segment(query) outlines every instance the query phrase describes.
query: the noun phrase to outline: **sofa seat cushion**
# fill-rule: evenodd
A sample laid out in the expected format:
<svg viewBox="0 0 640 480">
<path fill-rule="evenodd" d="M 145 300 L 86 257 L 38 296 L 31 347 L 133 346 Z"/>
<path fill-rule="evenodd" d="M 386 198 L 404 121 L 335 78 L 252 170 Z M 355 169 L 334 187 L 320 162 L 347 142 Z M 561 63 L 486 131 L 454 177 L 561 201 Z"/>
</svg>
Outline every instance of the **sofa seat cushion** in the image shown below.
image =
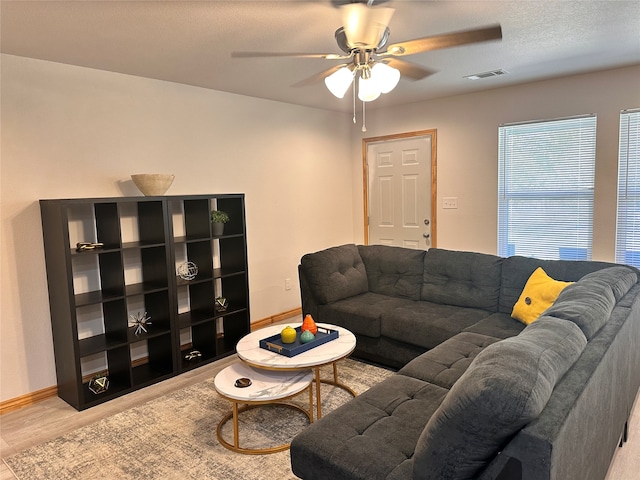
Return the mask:
<svg viewBox="0 0 640 480">
<path fill-rule="evenodd" d="M 327 305 L 318 306 L 319 318 L 324 322 L 341 326 L 358 335 L 376 338 L 381 336 L 381 315 L 385 312 L 400 307 L 406 303 L 414 304 L 415 302 L 369 292 L 339 300 Z"/>
<path fill-rule="evenodd" d="M 381 334 L 389 338 L 428 349 L 432 348 L 457 334 L 491 314 L 491 312 L 484 310 L 420 301 L 406 303 L 392 310 L 383 313 L 381 319 Z"/>
<path fill-rule="evenodd" d="M 365 268 L 356 245 L 348 244 L 331 248 L 314 253 L 304 255 L 301 259 L 301 264 L 310 287 L 319 303 L 324 304 L 369 291 Z"/>
<path fill-rule="evenodd" d="M 543 317 L 524 329 L 520 335 L 494 343 L 483 350 L 475 359 L 467 370 L 453 386 L 441 405 L 428 422 L 419 440 L 414 457 L 414 479 L 470 479 L 477 475 L 498 452 L 505 442 L 521 428 L 539 415 L 548 401 L 556 384 L 579 357 L 587 343 L 585 336 L 575 324 L 549 317 Z"/>
<path fill-rule="evenodd" d="M 496 312 L 498 308 L 501 274 L 502 258 L 493 255 L 471 252 L 462 252 L 433 248 L 426 252 L 424 259 L 423 284 L 421 292 L 421 300 L 443 304 L 482 309 Z"/>
<path fill-rule="evenodd" d="M 426 251 L 382 245 L 360 245 L 358 248 L 366 270 L 369 288 L 370 292 L 397 297 L 419 300 L 422 286 L 423 274 L 423 262 Z"/>
<path fill-rule="evenodd" d="M 477 333 L 502 339 L 511 337 L 519 334 L 526 326 L 520 322 L 512 318 L 509 314 L 503 313 L 495 313 L 482 319 L 473 325 L 463 330 L 467 332 Z"/>
<path fill-rule="evenodd" d="M 577 324 L 588 339 L 592 338 L 599 329 L 603 326 L 610 316 L 612 311 L 616 304 L 637 281 L 636 273 L 627 267 L 617 266 L 600 270 L 586 275 L 579 281 L 563 290 L 555 303 L 545 311 L 545 315 L 571 321 Z"/>
<path fill-rule="evenodd" d="M 462 332 L 416 358 L 399 370 L 398 374 L 404 375 L 422 380 L 445 388 L 450 389 L 453 385 L 468 368 L 475 357 L 488 346 L 500 340 L 494 337 L 474 333 Z"/>
<path fill-rule="evenodd" d="M 290 446 L 291 464 L 294 474 L 306 480 L 335 478 L 373 480 L 397 477 L 394 472 L 407 468 L 407 462 L 411 462 L 415 446 L 427 421 L 439 406 L 447 393 L 446 389 L 412 378 L 400 375 L 393 375 L 312 424 L 293 439 Z"/>
</svg>

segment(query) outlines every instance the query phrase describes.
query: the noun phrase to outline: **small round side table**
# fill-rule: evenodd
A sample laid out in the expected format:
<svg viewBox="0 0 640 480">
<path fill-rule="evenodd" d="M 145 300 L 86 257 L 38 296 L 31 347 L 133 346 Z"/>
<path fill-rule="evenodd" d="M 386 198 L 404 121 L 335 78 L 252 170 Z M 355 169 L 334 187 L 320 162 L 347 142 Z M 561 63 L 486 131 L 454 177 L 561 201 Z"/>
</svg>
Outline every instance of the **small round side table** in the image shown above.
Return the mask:
<svg viewBox="0 0 640 480">
<path fill-rule="evenodd" d="M 283 327 L 282 325 L 272 325 L 255 331 L 241 338 L 236 346 L 237 355 L 244 363 L 261 370 L 278 371 L 289 371 L 313 369 L 315 373 L 314 380 L 316 391 L 316 406 L 318 419 L 322 418 L 321 383 L 330 384 L 343 389 L 355 397 L 356 393 L 352 388 L 339 381 L 338 377 L 337 362 L 349 356 L 354 350 L 356 346 L 356 337 L 352 332 L 345 328 L 336 325 L 320 323 L 316 326 L 327 329 L 336 330 L 340 333 L 338 338 L 292 357 L 288 357 L 259 347 L 260 340 L 279 333 Z M 320 366 L 333 365 L 333 379 L 320 379 Z M 291 323 L 292 328 L 301 325 L 296 323 Z"/>
<path fill-rule="evenodd" d="M 313 422 L 313 395 L 312 386 L 313 374 L 310 369 L 294 371 L 273 371 L 256 369 L 239 362 L 225 368 L 217 374 L 214 380 L 214 385 L 217 392 L 232 403 L 232 411 L 223 417 L 216 430 L 218 441 L 225 447 L 233 451 L 246 454 L 265 454 L 279 452 L 289 448 L 289 443 L 269 448 L 259 449 L 240 447 L 238 417 L 239 413 L 265 404 L 277 404 L 301 411 Z M 285 401 L 303 392 L 306 388 L 309 392 L 309 411 L 297 405 Z M 232 444 L 226 441 L 221 435 L 222 428 L 231 418 L 233 422 L 234 443 Z M 249 378 L 252 384 L 245 388 L 236 387 L 235 382 L 241 378 Z M 238 406 L 243 403 L 243 407 Z"/>
</svg>

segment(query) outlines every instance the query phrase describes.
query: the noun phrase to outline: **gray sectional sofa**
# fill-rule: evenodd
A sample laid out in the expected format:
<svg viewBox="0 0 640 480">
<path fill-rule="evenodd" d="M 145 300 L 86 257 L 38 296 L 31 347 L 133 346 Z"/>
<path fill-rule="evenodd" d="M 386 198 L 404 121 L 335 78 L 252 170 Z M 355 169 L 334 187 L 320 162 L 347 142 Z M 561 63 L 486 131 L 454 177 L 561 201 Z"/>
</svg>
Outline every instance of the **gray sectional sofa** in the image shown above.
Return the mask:
<svg viewBox="0 0 640 480">
<path fill-rule="evenodd" d="M 485 254 L 432 249 L 426 252 L 387 246 L 358 246 L 350 244 L 303 256 L 299 269 L 304 314 L 311 313 L 316 321 L 341 325 L 357 335 L 356 356 L 399 369 L 397 373 L 316 422 L 293 439 L 290 449 L 292 472 L 303 479 L 559 479 L 603 479 L 618 443 L 625 440 L 627 422 L 640 382 L 640 273 L 634 268 L 602 262 L 572 261 L 548 261 L 516 256 L 505 258 Z M 539 266 L 553 279 L 575 282 L 563 290 L 556 302 L 528 327 L 510 315 L 531 274 Z"/>
</svg>

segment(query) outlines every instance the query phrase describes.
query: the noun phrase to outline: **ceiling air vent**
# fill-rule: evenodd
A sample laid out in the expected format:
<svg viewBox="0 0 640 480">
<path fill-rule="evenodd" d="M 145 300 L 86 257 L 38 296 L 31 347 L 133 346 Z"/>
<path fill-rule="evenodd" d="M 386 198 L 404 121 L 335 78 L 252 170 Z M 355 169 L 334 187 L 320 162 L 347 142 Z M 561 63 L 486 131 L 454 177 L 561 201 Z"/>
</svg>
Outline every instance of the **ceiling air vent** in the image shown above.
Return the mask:
<svg viewBox="0 0 640 480">
<path fill-rule="evenodd" d="M 502 69 L 498 69 L 496 70 L 474 74 L 463 77 L 470 80 L 477 80 L 492 77 L 504 75 L 509 73 L 506 70 Z"/>
</svg>

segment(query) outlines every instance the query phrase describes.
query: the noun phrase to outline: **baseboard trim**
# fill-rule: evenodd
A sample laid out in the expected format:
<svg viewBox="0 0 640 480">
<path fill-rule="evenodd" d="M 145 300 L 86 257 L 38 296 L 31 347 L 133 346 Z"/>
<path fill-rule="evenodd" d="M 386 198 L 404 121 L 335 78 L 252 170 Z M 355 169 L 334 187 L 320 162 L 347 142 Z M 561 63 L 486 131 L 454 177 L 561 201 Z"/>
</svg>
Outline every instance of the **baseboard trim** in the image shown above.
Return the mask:
<svg viewBox="0 0 640 480">
<path fill-rule="evenodd" d="M 251 330 L 253 331 L 287 319 L 298 315 L 302 316 L 302 310 L 299 306 L 298 308 L 294 309 L 271 316 L 263 319 L 256 322 L 251 323 Z M 302 321 L 302 318 L 299 319 Z"/>
<path fill-rule="evenodd" d="M 0 415 L 7 413 L 52 397 L 57 396 L 57 386 L 54 385 L 16 398 L 1 402 L 0 403 Z"/>
<path fill-rule="evenodd" d="M 57 386 L 55 385 L 43 389 L 20 396 L 15 398 L 0 402 L 0 415 L 31 405 L 49 398 L 57 396 Z M 255 322 L 251 323 L 251 330 L 253 331 L 278 322 L 302 314 L 301 307 L 273 315 Z"/>
</svg>

